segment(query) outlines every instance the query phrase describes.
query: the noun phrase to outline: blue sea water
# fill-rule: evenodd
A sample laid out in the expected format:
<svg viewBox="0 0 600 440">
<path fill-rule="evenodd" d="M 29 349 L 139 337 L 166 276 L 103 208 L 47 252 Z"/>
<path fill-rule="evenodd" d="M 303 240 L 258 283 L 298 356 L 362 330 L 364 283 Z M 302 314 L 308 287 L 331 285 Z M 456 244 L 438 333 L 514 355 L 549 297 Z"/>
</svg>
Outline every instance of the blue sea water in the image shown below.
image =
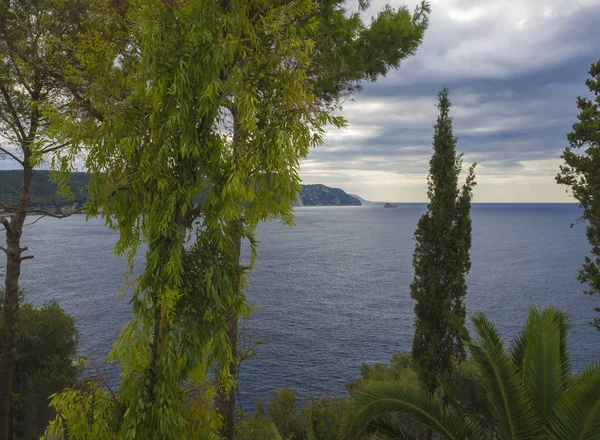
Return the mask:
<svg viewBox="0 0 600 440">
<path fill-rule="evenodd" d="M 258 357 L 243 361 L 241 372 L 242 402 L 247 410 L 258 396 L 267 396 L 274 388 L 294 387 L 304 399 L 312 395 L 342 395 L 344 383 L 359 376 L 361 363 L 388 362 L 395 352 L 410 351 L 413 329 L 413 304 L 409 295 L 409 285 L 412 279 L 413 232 L 418 218 L 425 210 L 425 204 L 401 204 L 395 209 L 384 209 L 380 206 L 346 207 L 300 207 L 296 209 L 296 226 L 290 229 L 277 222 L 263 224 L 258 228 L 259 257 L 246 289 L 249 302 L 258 305 L 246 326 L 248 338 L 268 341 L 258 348 Z M 502 335 L 510 340 L 521 327 L 529 306 L 554 304 L 574 315 L 574 326 L 568 339 L 575 369 L 600 360 L 600 333 L 587 324 L 594 316 L 593 309 L 600 301 L 582 294 L 583 287 L 576 278 L 582 262 L 589 249 L 583 223 L 570 228 L 581 213 L 576 204 L 473 204 L 473 227 L 472 268 L 468 278 L 467 308 L 469 313 L 482 310 L 494 321 Z M 95 218 L 86 222 L 83 216 L 74 216 L 65 220 L 43 219 L 26 230 L 22 239 L 36 257 L 23 263 L 22 283 L 28 299 L 36 304 L 56 298 L 64 309 L 75 316 L 81 335 L 80 355 L 91 357 L 101 366 L 118 333 L 129 317 L 127 294 L 116 300 L 124 281 L 125 262 L 110 253 L 117 237 Z"/>
</svg>

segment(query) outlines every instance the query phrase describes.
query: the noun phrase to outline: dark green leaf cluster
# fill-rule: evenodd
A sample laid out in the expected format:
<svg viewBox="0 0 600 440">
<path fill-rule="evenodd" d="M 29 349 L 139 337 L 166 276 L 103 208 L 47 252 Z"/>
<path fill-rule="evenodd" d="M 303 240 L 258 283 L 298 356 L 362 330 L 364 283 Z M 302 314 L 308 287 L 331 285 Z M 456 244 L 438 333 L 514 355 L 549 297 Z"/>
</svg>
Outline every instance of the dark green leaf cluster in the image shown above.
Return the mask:
<svg viewBox="0 0 600 440">
<path fill-rule="evenodd" d="M 446 88 L 439 93 L 439 114 L 435 128 L 433 147 L 428 180 L 428 210 L 419 220 L 414 236 L 416 244 L 413 257 L 414 279 L 411 285 L 411 296 L 415 301 L 415 331 L 412 354 L 423 387 L 432 393 L 437 386 L 437 376 L 450 373 L 454 361 L 464 358 L 463 333 L 466 312 L 464 302 L 466 291 L 465 275 L 470 270 L 471 224 L 470 214 L 472 191 L 475 184 L 474 165 L 470 167 L 466 180 L 461 190 L 458 185 L 459 178 L 462 168 L 462 156 L 456 153 L 456 139 L 453 134 L 452 119 L 449 114 L 451 105 Z"/>
<path fill-rule="evenodd" d="M 346 399 L 341 399 L 325 397 L 312 398 L 300 411 L 298 407 L 296 394 L 293 389 L 280 389 L 273 392 L 268 398 L 266 412 L 262 401 L 258 401 L 257 410 L 254 414 L 241 417 L 236 423 L 234 440 L 254 440 L 260 438 L 276 440 L 315 440 L 343 440 L 343 417 L 348 403 Z"/>
<path fill-rule="evenodd" d="M 316 44 L 308 74 L 315 80 L 316 94 L 323 104 L 336 106 L 343 99 L 350 96 L 361 88 L 362 83 L 375 81 L 380 75 L 385 76 L 389 70 L 399 68 L 402 61 L 415 53 L 421 43 L 428 24 L 430 5 L 424 0 L 412 14 L 404 7 L 396 9 L 387 6 L 376 14 L 368 26 L 364 24 L 358 13 L 349 14 L 344 6 L 347 0 L 324 0 L 318 2 L 315 10 L 320 24 L 315 40 Z M 366 8 L 370 2 L 363 1 L 360 6 Z"/>
<path fill-rule="evenodd" d="M 589 73 L 591 78 L 587 79 L 586 84 L 591 94 L 591 98 L 579 97 L 577 101 L 577 106 L 580 111 L 577 117 L 579 121 L 573 125 L 573 131 L 568 134 L 569 146 L 565 148 L 562 157 L 566 163 L 560 167 L 560 172 L 556 178 L 557 182 L 568 187 L 583 209 L 582 219 L 588 223 L 586 231 L 588 240 L 592 248 L 592 257 L 586 257 L 578 279 L 589 286 L 585 293 L 591 295 L 600 295 L 600 181 L 598 177 L 600 173 L 600 60 L 591 67 Z M 600 318 L 595 318 L 592 324 L 600 330 Z M 595 310 L 600 313 L 600 306 Z"/>
<path fill-rule="evenodd" d="M 50 395 L 75 384 L 79 375 L 79 369 L 71 363 L 76 352 L 79 337 L 74 318 L 66 313 L 54 300 L 36 308 L 30 303 L 24 302 L 20 308 L 20 333 L 18 349 L 18 362 L 16 368 L 11 409 L 13 424 L 10 430 L 17 440 L 31 440 L 40 438 L 49 422 L 54 416 L 54 410 L 48 406 Z M 0 325 L 4 322 L 0 314 Z"/>
<path fill-rule="evenodd" d="M 484 386 L 489 417 L 485 420 L 475 418 L 457 403 L 444 381 L 440 382 L 445 397 L 434 397 L 419 388 L 385 384 L 355 394 L 347 419 L 350 436 L 359 434 L 379 420 L 392 414 L 410 419 L 448 439 L 485 439 L 490 438 L 520 440 L 539 439 L 600 439 L 600 367 L 596 366 L 586 369 L 579 375 L 572 374 L 566 344 L 570 318 L 555 308 L 551 307 L 544 310 L 531 308 L 524 328 L 507 353 L 495 327 L 483 314 L 475 314 L 472 319 L 479 339 L 466 342 Z M 391 424 L 386 433 L 393 433 L 392 438 L 415 438 L 410 431 L 404 430 L 402 424 Z"/>
</svg>

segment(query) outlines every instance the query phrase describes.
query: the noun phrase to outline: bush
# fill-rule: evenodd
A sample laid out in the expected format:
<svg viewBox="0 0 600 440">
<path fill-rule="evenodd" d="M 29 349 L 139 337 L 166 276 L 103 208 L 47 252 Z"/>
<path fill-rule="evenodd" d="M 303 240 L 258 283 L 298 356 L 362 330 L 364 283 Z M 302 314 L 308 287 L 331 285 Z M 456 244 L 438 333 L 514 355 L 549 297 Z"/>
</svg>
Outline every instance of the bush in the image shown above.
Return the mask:
<svg viewBox="0 0 600 440">
<path fill-rule="evenodd" d="M 18 349 L 18 359 L 15 374 L 11 412 L 12 425 L 11 429 L 13 437 L 20 440 L 39 439 L 48 423 L 54 416 L 53 409 L 48 406 L 50 395 L 76 383 L 80 371 L 71 364 L 77 348 L 79 335 L 75 325 L 74 318 L 63 311 L 55 300 L 36 308 L 28 303 L 22 303 L 20 310 L 20 331 Z M 3 325 L 3 315 L 0 313 L 0 325 Z"/>
<path fill-rule="evenodd" d="M 301 418 L 298 414 L 296 393 L 293 389 L 281 389 L 272 393 L 268 400 L 268 418 L 274 423 L 283 440 L 301 439 L 304 432 L 304 424 Z"/>
<path fill-rule="evenodd" d="M 322 440 L 338 440 L 342 439 L 342 431 L 343 419 L 347 404 L 347 400 L 343 399 L 336 399 L 324 397 L 311 400 L 301 411 L 303 421 L 306 427 L 311 426 L 315 439 Z"/>
<path fill-rule="evenodd" d="M 455 402 L 462 407 L 472 416 L 483 423 L 490 418 L 486 403 L 485 390 L 480 376 L 473 361 L 469 358 L 463 362 L 455 365 L 453 371 L 450 376 L 446 378 L 446 384 L 450 394 Z M 399 385 L 408 388 L 415 388 L 420 386 L 417 372 L 414 370 L 410 354 L 401 353 L 393 355 L 390 365 L 385 365 L 377 363 L 372 366 L 365 364 L 360 367 L 361 378 L 347 383 L 346 388 L 350 394 L 368 389 L 383 384 Z M 381 419 L 381 423 L 392 423 L 397 426 L 401 426 L 406 431 L 411 431 L 414 437 L 426 439 L 429 434 L 411 419 L 406 417 L 389 416 L 392 418 Z M 443 398 L 443 391 L 439 388 L 435 394 Z"/>
<path fill-rule="evenodd" d="M 233 440 L 255 440 L 259 439 L 264 440 L 279 440 L 283 437 L 278 436 L 276 429 L 272 421 L 260 414 L 256 414 L 244 417 L 235 421 L 234 435 Z"/>
<path fill-rule="evenodd" d="M 372 366 L 365 364 L 360 367 L 361 378 L 350 382 L 346 383 L 345 387 L 350 394 L 372 384 L 384 382 L 388 383 L 391 382 L 404 385 L 419 385 L 418 376 L 412 366 L 411 355 L 404 353 L 393 354 L 390 366 L 377 363 Z"/>
</svg>

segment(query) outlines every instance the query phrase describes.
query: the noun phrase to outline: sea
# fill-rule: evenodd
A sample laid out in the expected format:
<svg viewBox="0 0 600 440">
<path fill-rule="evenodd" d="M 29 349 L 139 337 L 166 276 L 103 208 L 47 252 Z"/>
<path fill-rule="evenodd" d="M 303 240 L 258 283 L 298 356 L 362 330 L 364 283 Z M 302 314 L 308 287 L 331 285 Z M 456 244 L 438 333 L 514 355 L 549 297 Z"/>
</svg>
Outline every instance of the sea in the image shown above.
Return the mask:
<svg viewBox="0 0 600 440">
<path fill-rule="evenodd" d="M 245 289 L 249 303 L 255 305 L 252 316 L 244 324 L 245 341 L 250 345 L 256 344 L 256 356 L 243 361 L 240 372 L 241 400 L 244 410 L 252 409 L 258 397 L 266 398 L 275 388 L 294 388 L 301 400 L 316 396 L 343 396 L 345 383 L 358 377 L 361 364 L 388 363 L 395 352 L 410 352 L 414 318 L 409 286 L 413 276 L 412 255 L 414 247 L 413 234 L 418 219 L 426 210 L 426 204 L 414 203 L 387 209 L 378 204 L 358 207 L 299 207 L 295 209 L 296 225 L 290 228 L 276 221 L 261 224 L 258 229 L 258 259 Z M 472 267 L 467 279 L 468 291 L 466 299 L 468 313 L 485 312 L 508 343 L 522 327 L 529 307 L 553 304 L 573 315 L 573 325 L 568 338 L 574 369 L 600 361 L 600 333 L 589 325 L 600 300 L 582 294 L 584 288 L 577 279 L 578 272 L 590 248 L 585 235 L 585 224 L 577 222 L 582 210 L 575 204 L 481 204 L 473 204 Z M 54 299 L 75 318 L 82 337 L 77 355 L 92 359 L 99 369 L 118 382 L 118 366 L 106 364 L 106 356 L 119 332 L 130 317 L 129 293 L 123 290 L 125 261 L 111 253 L 118 235 L 105 227 L 102 220 L 77 215 L 63 220 L 44 218 L 29 226 L 23 234 L 23 243 L 36 258 L 24 261 L 21 280 L 27 299 L 36 305 Z M 139 268 L 143 265 L 143 252 L 137 259 Z"/>
</svg>

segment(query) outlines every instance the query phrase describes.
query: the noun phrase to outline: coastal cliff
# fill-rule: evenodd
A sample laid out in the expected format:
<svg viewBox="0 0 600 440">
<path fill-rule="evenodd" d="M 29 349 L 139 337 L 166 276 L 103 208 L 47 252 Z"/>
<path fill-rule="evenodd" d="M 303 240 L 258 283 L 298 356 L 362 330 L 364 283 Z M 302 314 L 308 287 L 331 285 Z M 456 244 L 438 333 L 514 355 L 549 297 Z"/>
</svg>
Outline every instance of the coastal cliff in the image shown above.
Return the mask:
<svg viewBox="0 0 600 440">
<path fill-rule="evenodd" d="M 315 184 L 313 185 L 302 185 L 302 190 L 298 195 L 295 206 L 360 206 L 362 205 L 361 201 L 338 188 L 333 188 L 320 184 Z"/>
</svg>

